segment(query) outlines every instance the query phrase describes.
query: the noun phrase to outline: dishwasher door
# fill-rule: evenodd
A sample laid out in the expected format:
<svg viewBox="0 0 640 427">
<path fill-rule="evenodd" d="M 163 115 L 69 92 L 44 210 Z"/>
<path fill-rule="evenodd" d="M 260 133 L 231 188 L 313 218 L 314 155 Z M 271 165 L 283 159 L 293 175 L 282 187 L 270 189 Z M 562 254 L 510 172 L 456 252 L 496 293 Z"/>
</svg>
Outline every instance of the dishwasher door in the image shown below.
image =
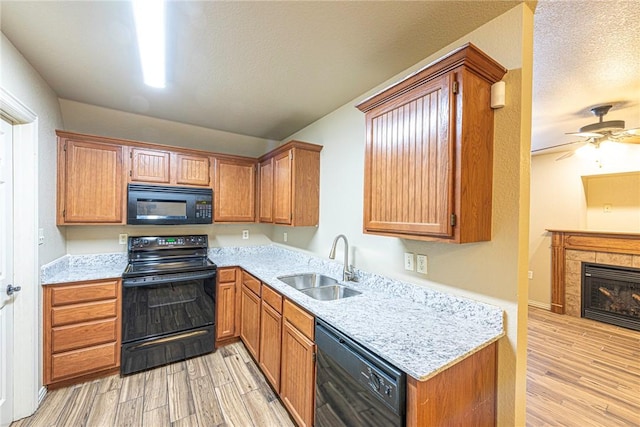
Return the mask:
<svg viewBox="0 0 640 427">
<path fill-rule="evenodd" d="M 405 426 L 405 393 L 406 375 L 399 370 L 324 322 L 317 320 L 315 332 L 317 349 L 317 362 L 315 420 L 315 427 L 400 426 Z"/>
</svg>

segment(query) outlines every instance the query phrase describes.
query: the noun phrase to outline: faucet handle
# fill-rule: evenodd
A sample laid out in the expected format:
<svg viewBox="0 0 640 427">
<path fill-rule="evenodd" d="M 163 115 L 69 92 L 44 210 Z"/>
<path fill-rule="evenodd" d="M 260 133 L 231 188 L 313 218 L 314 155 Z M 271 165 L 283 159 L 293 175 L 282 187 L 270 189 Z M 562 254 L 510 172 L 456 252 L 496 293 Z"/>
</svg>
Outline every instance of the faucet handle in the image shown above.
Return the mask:
<svg viewBox="0 0 640 427">
<path fill-rule="evenodd" d="M 345 274 L 346 276 L 346 280 L 356 282 L 358 282 L 358 276 L 356 271 L 353 265 L 349 265 L 347 270 Z"/>
</svg>

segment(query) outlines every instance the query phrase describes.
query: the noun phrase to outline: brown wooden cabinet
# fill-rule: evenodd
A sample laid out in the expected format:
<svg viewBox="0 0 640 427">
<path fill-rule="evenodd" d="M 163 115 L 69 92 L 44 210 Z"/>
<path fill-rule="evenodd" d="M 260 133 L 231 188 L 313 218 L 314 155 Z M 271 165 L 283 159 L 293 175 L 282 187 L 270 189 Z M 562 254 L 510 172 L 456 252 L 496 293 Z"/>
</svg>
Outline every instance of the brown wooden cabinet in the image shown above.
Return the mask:
<svg viewBox="0 0 640 427">
<path fill-rule="evenodd" d="M 218 268 L 217 274 L 216 309 L 216 346 L 222 341 L 234 338 L 239 336 L 238 312 L 239 313 L 238 303 L 240 295 L 236 278 L 240 276 L 237 272 L 237 268 L 234 267 Z"/>
<path fill-rule="evenodd" d="M 258 210 L 259 222 L 268 223 L 273 223 L 273 204 L 274 168 L 274 158 L 269 158 L 259 163 L 259 174 L 258 179 L 259 183 Z"/>
<path fill-rule="evenodd" d="M 261 165 L 259 211 L 260 221 L 293 226 L 317 226 L 319 219 L 320 152 L 323 146 L 297 141 L 290 141 L 258 159 Z M 265 168 L 264 178 L 262 171 L 263 164 Z"/>
<path fill-rule="evenodd" d="M 175 153 L 176 185 L 187 185 L 202 186 L 206 187 L 210 186 L 210 162 L 209 157 L 200 155 L 179 153 Z"/>
<path fill-rule="evenodd" d="M 263 285 L 262 290 L 261 316 L 260 333 L 260 352 L 259 365 L 268 381 L 269 381 L 277 393 L 280 389 L 280 384 L 282 329 L 282 307 L 283 299 L 281 295 L 267 286 Z"/>
<path fill-rule="evenodd" d="M 168 151 L 147 149 L 134 147 L 130 151 L 131 164 L 130 181 L 135 182 L 145 182 L 167 184 L 171 182 L 171 172 L 170 167 L 171 153 Z"/>
<path fill-rule="evenodd" d="M 314 318 L 303 310 L 288 300 L 284 300 L 283 319 L 280 396 L 283 403 L 295 421 L 300 426 L 312 426 L 314 419 L 315 369 Z"/>
<path fill-rule="evenodd" d="M 80 224 L 124 224 L 124 189 L 123 146 L 102 142 L 101 138 L 84 138 L 71 134 L 58 131 L 58 146 L 57 225 Z"/>
<path fill-rule="evenodd" d="M 261 289 L 261 282 L 249 274 L 243 271 L 242 274 L 241 299 L 241 312 L 240 337 L 250 354 L 258 361 L 259 359 L 261 301 L 260 297 Z"/>
<path fill-rule="evenodd" d="M 174 151 L 153 149 L 138 147 L 132 147 L 129 154 L 131 161 L 130 182 L 143 182 L 170 185 L 203 186 L 207 188 L 210 184 L 210 164 L 209 157 L 195 154 L 190 154 Z"/>
<path fill-rule="evenodd" d="M 490 86 L 501 79 L 507 70 L 470 43 L 409 77 L 360 103 L 357 107 L 365 113 L 366 128 L 364 214 L 364 232 L 413 239 L 463 243 L 491 240 L 493 145 L 493 111 L 490 107 Z"/>
<path fill-rule="evenodd" d="M 59 386 L 83 381 L 87 378 L 110 374 L 120 367 L 121 320 L 120 279 L 102 280 L 48 285 L 43 288 L 44 385 Z"/>
<path fill-rule="evenodd" d="M 215 188 L 214 193 L 214 222 L 255 222 L 255 202 L 256 194 L 255 190 L 256 180 L 255 176 L 256 164 L 254 159 L 224 156 L 214 157 Z"/>
</svg>

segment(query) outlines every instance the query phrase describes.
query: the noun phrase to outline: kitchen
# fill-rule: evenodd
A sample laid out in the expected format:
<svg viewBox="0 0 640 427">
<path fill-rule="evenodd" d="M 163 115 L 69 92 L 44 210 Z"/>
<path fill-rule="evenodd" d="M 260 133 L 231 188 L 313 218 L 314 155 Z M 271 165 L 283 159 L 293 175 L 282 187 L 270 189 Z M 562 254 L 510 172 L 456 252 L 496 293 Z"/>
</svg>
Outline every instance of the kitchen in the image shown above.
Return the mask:
<svg viewBox="0 0 640 427">
<path fill-rule="evenodd" d="M 520 361 L 515 355 L 525 351 L 520 346 L 526 328 L 519 325 L 518 316 L 526 317 L 518 309 L 519 304 L 526 308 L 526 256 L 518 255 L 519 251 L 526 253 L 527 232 L 519 224 L 525 220 L 529 210 L 518 196 L 528 185 L 528 177 L 519 171 L 519 152 L 526 149 L 526 129 L 521 128 L 521 117 L 527 116 L 530 105 L 519 98 L 527 96 L 525 77 L 519 70 L 527 63 L 526 46 L 496 47 L 504 37 L 521 40 L 531 13 L 526 6 L 520 5 L 460 40 L 442 47 L 411 68 L 383 81 L 325 117 L 300 131 L 276 141 L 259 140 L 167 121 L 57 98 L 8 40 L 3 37 L 3 55 L 9 56 L 10 67 L 6 72 L 3 65 L 3 85 L 38 113 L 39 133 L 38 156 L 39 162 L 38 204 L 41 211 L 55 212 L 56 166 L 55 129 L 152 142 L 175 146 L 190 136 L 192 141 L 223 140 L 219 150 L 258 158 L 282 142 L 294 139 L 323 145 L 320 175 L 320 224 L 318 228 L 295 228 L 251 223 L 235 225 L 215 224 L 209 227 L 180 227 L 179 234 L 208 234 L 210 247 L 227 247 L 279 243 L 326 258 L 334 237 L 342 233 L 348 236 L 352 251 L 349 255 L 356 268 L 410 282 L 427 284 L 434 289 L 498 306 L 506 312 L 506 335 L 498 344 L 499 383 L 498 412 L 499 424 L 513 425 L 518 417 L 524 417 L 524 400 L 516 390 L 523 388 L 524 373 L 517 374 Z M 503 161 L 494 166 L 494 212 L 491 242 L 462 245 L 447 245 L 367 235 L 362 233 L 364 115 L 353 106 L 370 95 L 444 55 L 469 40 L 478 45 L 507 68 L 507 108 L 495 112 L 495 151 Z M 41 215 L 38 228 L 44 228 L 45 244 L 40 247 L 39 267 L 67 254 L 113 253 L 126 251 L 118 242 L 118 234 L 149 235 L 149 228 L 132 226 L 112 226 L 56 227 L 53 215 Z M 428 276 L 405 272 L 402 261 L 404 252 L 428 255 Z M 242 239 L 242 230 L 248 230 L 249 239 Z M 233 146 L 233 141 L 246 141 Z M 510 30 L 513 37 L 504 36 Z M 512 141 L 521 141 L 522 147 Z"/>
</svg>

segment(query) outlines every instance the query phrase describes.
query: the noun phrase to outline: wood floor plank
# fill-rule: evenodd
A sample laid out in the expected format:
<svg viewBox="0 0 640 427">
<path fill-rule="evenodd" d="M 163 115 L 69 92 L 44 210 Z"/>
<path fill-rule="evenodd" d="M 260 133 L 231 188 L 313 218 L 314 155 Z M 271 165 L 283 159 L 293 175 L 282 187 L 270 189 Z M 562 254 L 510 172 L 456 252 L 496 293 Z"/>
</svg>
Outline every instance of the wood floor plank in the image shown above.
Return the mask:
<svg viewBox="0 0 640 427">
<path fill-rule="evenodd" d="M 229 426 L 250 426 L 254 425 L 245 407 L 238 389 L 234 383 L 227 383 L 215 388 L 216 395 L 224 417 L 225 424 Z"/>
<path fill-rule="evenodd" d="M 143 411 L 142 426 L 145 427 L 167 427 L 171 426 L 169 418 L 169 411 L 168 404 L 164 406 L 160 406 L 148 411 Z"/>
<path fill-rule="evenodd" d="M 224 360 L 228 367 L 234 383 L 237 387 L 240 393 L 243 394 L 258 389 L 259 386 L 254 376 L 247 366 L 247 362 L 245 362 L 239 354 L 235 354 L 224 358 Z"/>
<path fill-rule="evenodd" d="M 74 387 L 72 392 L 67 401 L 67 403 L 61 412 L 61 414 L 58 420 L 58 424 L 64 426 L 75 426 L 84 425 L 90 413 L 98 388 L 98 384 L 94 382 L 88 382 Z"/>
<path fill-rule="evenodd" d="M 205 361 L 201 356 L 196 358 L 192 358 L 185 361 L 186 367 L 187 372 L 190 379 L 198 378 L 203 376 L 208 375 L 208 368 Z"/>
<path fill-rule="evenodd" d="M 142 425 L 143 405 L 144 407 L 143 396 L 134 399 L 130 399 L 119 403 L 116 415 L 115 425 L 119 427 L 138 427 Z"/>
<path fill-rule="evenodd" d="M 123 378 L 121 389 L 120 398 L 120 402 L 124 402 L 128 400 L 136 399 L 144 395 L 144 389 L 146 372 L 140 372 L 134 374 L 128 375 Z"/>
<path fill-rule="evenodd" d="M 243 403 L 249 414 L 255 426 L 289 426 L 294 427 L 294 423 L 284 424 L 280 414 L 276 414 L 264 394 L 259 390 L 255 390 L 242 395 Z"/>
<path fill-rule="evenodd" d="M 527 426 L 536 427 L 541 425 L 560 426 L 640 426 L 640 359 L 637 355 L 640 350 L 640 332 L 585 319 L 553 313 L 530 306 L 528 326 L 527 397 Z"/>
<path fill-rule="evenodd" d="M 70 396 L 73 390 L 73 387 L 66 387 L 48 392 L 38 411 L 32 416 L 30 418 L 28 425 L 36 427 L 45 427 L 56 426 L 61 413 L 61 409 L 64 407 Z"/>
<path fill-rule="evenodd" d="M 209 376 L 203 376 L 190 380 L 190 384 L 194 401 L 195 410 L 199 424 L 203 426 L 215 426 L 224 422 L 222 411 L 218 402 L 213 382 Z"/>
<path fill-rule="evenodd" d="M 214 427 L 212 426 L 200 426 L 196 414 L 193 414 L 189 416 L 175 421 L 171 423 L 171 427 Z"/>
<path fill-rule="evenodd" d="M 102 378 L 96 381 L 99 385 L 97 392 L 98 394 L 113 390 L 120 390 L 123 382 L 123 378 L 119 374 L 115 374 L 107 377 Z"/>
<path fill-rule="evenodd" d="M 161 407 L 168 405 L 168 384 L 166 370 L 162 369 L 154 369 L 145 373 L 144 405 L 143 412 L 148 412 Z"/>
<path fill-rule="evenodd" d="M 93 427 L 110 427 L 114 425 L 116 416 L 117 406 L 118 408 L 120 389 L 113 389 L 115 390 L 110 390 L 104 393 L 98 393 L 95 398 L 90 412 L 85 425 Z"/>
<path fill-rule="evenodd" d="M 233 381 L 233 378 L 226 363 L 225 364 L 223 354 L 220 350 L 205 356 L 203 358 L 208 368 L 209 373 L 215 386 L 219 386 Z"/>
<path fill-rule="evenodd" d="M 195 413 L 195 411 L 187 374 L 186 370 L 181 370 L 168 375 L 168 395 L 170 418 L 171 422 L 187 417 Z"/>
</svg>

